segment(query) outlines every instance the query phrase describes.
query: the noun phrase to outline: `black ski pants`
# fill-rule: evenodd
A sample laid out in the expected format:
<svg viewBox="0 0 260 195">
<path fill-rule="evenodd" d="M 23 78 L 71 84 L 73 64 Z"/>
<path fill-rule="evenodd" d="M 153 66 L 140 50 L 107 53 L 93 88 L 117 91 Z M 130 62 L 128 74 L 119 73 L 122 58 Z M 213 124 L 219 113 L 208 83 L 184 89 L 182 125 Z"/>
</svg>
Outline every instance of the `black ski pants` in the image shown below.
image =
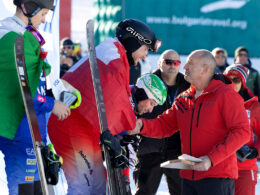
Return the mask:
<svg viewBox="0 0 260 195">
<path fill-rule="evenodd" d="M 161 168 L 160 165 L 164 160 L 162 160 L 162 155 L 159 153 L 149 153 L 151 154 L 146 154 L 138 157 L 137 159 L 137 163 L 135 169 L 133 173 L 133 178 L 135 182 L 136 188 L 136 194 L 134 195 L 155 195 L 157 191 L 163 174 L 165 175 L 167 184 L 168 185 L 169 193 L 172 195 L 180 195 L 181 193 L 181 180 L 179 174 L 179 170 L 175 169 L 171 169 Z"/>
<path fill-rule="evenodd" d="M 234 181 L 233 179 L 223 178 L 206 178 L 204 179 L 195 181 L 193 180 L 182 179 L 182 195 L 234 195 Z"/>
</svg>

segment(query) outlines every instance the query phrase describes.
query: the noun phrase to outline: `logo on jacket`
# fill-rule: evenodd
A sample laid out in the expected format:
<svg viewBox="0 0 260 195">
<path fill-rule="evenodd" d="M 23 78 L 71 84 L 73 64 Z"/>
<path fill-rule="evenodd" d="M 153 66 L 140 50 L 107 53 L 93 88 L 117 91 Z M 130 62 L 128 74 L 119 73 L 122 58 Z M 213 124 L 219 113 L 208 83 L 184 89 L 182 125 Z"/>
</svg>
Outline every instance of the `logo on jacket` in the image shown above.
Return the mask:
<svg viewBox="0 0 260 195">
<path fill-rule="evenodd" d="M 33 148 L 26 148 L 26 154 L 30 156 L 35 156 L 35 152 Z"/>
<path fill-rule="evenodd" d="M 36 165 L 36 159 L 28 159 L 28 157 L 26 160 L 26 164 L 29 165 Z"/>
<path fill-rule="evenodd" d="M 34 176 L 26 176 L 25 179 L 25 181 L 34 181 Z"/>
<path fill-rule="evenodd" d="M 35 173 L 37 171 L 34 169 L 26 169 L 26 172 L 29 173 Z"/>
<path fill-rule="evenodd" d="M 204 13 L 207 13 L 219 10 L 226 9 L 239 9 L 245 5 L 245 4 L 249 2 L 249 0 L 220 0 L 218 1 L 204 5 L 205 6 L 201 7 L 200 11 Z"/>
</svg>

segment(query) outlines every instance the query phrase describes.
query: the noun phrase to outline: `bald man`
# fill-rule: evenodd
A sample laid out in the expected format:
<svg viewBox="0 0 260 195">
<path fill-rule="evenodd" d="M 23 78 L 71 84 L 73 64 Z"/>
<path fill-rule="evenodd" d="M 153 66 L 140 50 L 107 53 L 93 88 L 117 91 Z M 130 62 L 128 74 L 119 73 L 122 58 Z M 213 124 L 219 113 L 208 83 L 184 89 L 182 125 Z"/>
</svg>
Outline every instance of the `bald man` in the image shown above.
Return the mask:
<svg viewBox="0 0 260 195">
<path fill-rule="evenodd" d="M 177 132 L 168 138 L 158 139 L 142 137 L 139 145 L 137 156 L 137 163 L 134 172 L 134 178 L 136 186 L 136 195 L 155 195 L 159 186 L 162 176 L 165 175 L 170 195 L 181 195 L 181 180 L 179 174 L 179 170 L 174 169 L 170 169 L 161 168 L 160 165 L 164 161 L 176 159 L 181 153 L 181 149 L 180 136 L 179 132 Z M 184 91 L 189 88 L 190 84 L 184 79 L 184 75 L 178 72 L 181 64 L 180 57 L 176 51 L 172 50 L 165 50 L 161 55 L 158 62 L 158 69 L 153 73 L 156 75 L 163 81 L 167 90 L 167 99 L 163 105 L 159 105 L 154 108 L 153 112 L 141 115 L 142 118 L 151 119 L 155 118 L 171 107 L 174 101 L 178 94 Z"/>
<path fill-rule="evenodd" d="M 182 178 L 182 195 L 209 195 L 234 195 L 234 179 L 238 177 L 237 161 L 235 152 L 250 139 L 250 128 L 246 112 L 243 106 L 243 100 L 231 87 L 227 85 L 225 80 L 221 77 L 214 75 L 216 66 L 216 62 L 212 54 L 207 50 L 196 50 L 188 56 L 187 61 L 184 67 L 185 72 L 184 77 L 191 85 L 189 89 L 182 93 L 176 98 L 172 107 L 155 119 L 150 120 L 144 119 L 137 119 L 136 127 L 131 133 L 139 133 L 144 136 L 158 138 L 168 137 L 179 130 L 181 139 L 182 149 L 182 153 L 191 155 L 201 159 L 202 161 L 192 166 L 191 170 L 181 170 L 180 174 Z"/>
</svg>

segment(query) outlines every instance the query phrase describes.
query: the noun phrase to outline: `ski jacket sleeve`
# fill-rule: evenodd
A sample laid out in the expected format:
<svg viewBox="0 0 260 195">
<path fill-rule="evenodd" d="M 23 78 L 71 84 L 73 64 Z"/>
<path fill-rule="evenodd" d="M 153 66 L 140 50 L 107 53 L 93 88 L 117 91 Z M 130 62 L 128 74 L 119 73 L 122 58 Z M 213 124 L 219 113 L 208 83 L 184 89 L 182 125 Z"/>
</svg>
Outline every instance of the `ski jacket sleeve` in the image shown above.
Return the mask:
<svg viewBox="0 0 260 195">
<path fill-rule="evenodd" d="M 226 91 L 217 97 L 219 102 L 223 102 L 220 104 L 220 110 L 222 111 L 221 115 L 225 124 L 227 130 L 224 142 L 218 144 L 214 146 L 208 155 L 211 160 L 213 166 L 214 166 L 221 162 L 233 154 L 243 145 L 249 141 L 250 137 L 250 128 L 248 118 L 245 110 L 243 101 L 239 94 L 238 94 L 233 90 L 226 90 Z"/>
<path fill-rule="evenodd" d="M 141 134 L 148 137 L 159 138 L 169 137 L 170 136 L 178 130 L 178 126 L 177 121 L 175 104 L 170 109 L 166 110 L 162 115 L 160 115 L 155 119 L 150 119 L 152 120 L 146 119 L 141 119 L 143 122 L 143 128 L 141 132 Z"/>
</svg>

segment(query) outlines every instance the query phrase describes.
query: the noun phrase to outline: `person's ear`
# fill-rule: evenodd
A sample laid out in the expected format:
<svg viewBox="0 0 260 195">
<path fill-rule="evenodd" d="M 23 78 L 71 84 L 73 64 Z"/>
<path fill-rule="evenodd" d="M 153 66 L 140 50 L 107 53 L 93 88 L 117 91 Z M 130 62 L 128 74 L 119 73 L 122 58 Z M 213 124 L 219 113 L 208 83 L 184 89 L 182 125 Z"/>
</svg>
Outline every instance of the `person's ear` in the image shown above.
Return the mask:
<svg viewBox="0 0 260 195">
<path fill-rule="evenodd" d="M 204 64 L 202 67 L 202 73 L 204 74 L 209 72 L 210 70 L 210 68 L 208 64 Z"/>
</svg>

